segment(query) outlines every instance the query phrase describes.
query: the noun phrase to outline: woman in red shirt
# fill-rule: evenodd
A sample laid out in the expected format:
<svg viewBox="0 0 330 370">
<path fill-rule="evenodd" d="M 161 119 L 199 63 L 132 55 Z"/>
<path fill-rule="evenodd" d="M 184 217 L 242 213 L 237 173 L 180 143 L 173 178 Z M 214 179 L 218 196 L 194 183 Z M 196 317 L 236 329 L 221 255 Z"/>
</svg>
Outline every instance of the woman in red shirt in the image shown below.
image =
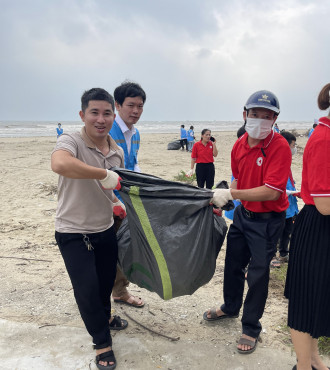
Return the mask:
<svg viewBox="0 0 330 370">
<path fill-rule="evenodd" d="M 218 151 L 216 145 L 216 141 L 211 135 L 211 130 L 207 129 L 203 129 L 201 134 L 202 136 L 200 141 L 195 143 L 192 150 L 191 158 L 191 170 L 187 173 L 188 176 L 193 174 L 195 162 L 196 164 L 196 175 L 198 187 L 204 188 L 205 184 L 207 189 L 212 189 L 214 182 L 215 169 L 214 166 L 214 157 L 217 157 Z"/>
<path fill-rule="evenodd" d="M 297 216 L 290 246 L 290 256 L 286 282 L 285 295 L 289 300 L 288 315 L 288 324 L 297 357 L 297 364 L 293 369 L 327 369 L 318 353 L 318 337 L 323 336 L 330 337 L 330 210 L 330 111 L 327 116 L 320 118 L 319 123 L 306 145 L 303 157 L 303 167 L 301 191 L 301 196 L 306 205 Z M 318 105 L 321 110 L 327 110 L 330 106 L 330 82 L 321 91 L 318 97 Z"/>
</svg>

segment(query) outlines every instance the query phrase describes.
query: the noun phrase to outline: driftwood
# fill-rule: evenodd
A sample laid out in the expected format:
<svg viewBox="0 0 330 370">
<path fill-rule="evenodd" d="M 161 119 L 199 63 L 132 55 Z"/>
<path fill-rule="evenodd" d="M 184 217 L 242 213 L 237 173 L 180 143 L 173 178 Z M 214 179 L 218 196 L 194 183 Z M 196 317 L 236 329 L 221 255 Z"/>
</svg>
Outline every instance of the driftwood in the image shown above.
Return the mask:
<svg viewBox="0 0 330 370">
<path fill-rule="evenodd" d="M 123 311 L 124 314 L 131 320 L 145 329 L 155 334 L 166 338 L 172 341 L 177 341 L 181 338 L 180 337 L 176 337 L 174 338 L 158 332 L 151 329 L 142 324 L 133 318 L 128 314 L 127 315 L 126 311 Z"/>
<path fill-rule="evenodd" d="M 49 260 L 38 259 L 28 258 L 18 257 L 4 256 L 0 256 L 0 258 L 14 259 L 18 259 L 30 261 L 34 261 L 49 262 L 53 262 Z"/>
</svg>

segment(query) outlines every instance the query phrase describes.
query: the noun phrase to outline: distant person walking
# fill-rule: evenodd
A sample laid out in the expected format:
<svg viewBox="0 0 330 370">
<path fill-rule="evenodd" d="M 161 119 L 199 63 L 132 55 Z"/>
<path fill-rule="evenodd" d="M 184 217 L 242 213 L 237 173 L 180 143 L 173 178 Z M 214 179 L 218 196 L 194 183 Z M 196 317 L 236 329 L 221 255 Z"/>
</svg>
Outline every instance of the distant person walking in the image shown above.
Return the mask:
<svg viewBox="0 0 330 370">
<path fill-rule="evenodd" d="M 193 147 L 195 138 L 194 135 L 194 127 L 192 126 L 190 126 L 190 128 L 187 132 L 188 149 L 189 152 L 191 152 Z"/>
<path fill-rule="evenodd" d="M 191 159 L 191 168 L 187 175 L 188 177 L 193 175 L 195 163 L 196 163 L 196 175 L 198 187 L 212 189 L 214 182 L 215 170 L 214 163 L 214 157 L 218 156 L 218 151 L 216 145 L 216 141 L 211 135 L 211 130 L 207 129 L 203 129 L 201 134 L 202 136 L 200 141 L 195 143 L 192 150 Z"/>
<path fill-rule="evenodd" d="M 58 127 L 56 129 L 57 134 L 57 138 L 63 134 L 63 129 L 60 122 L 59 124 L 58 122 Z"/>
<path fill-rule="evenodd" d="M 329 271 L 330 259 L 330 154 L 330 111 L 327 116 L 321 118 L 313 134 L 306 144 L 303 156 L 303 165 L 301 189 L 301 196 L 305 205 L 296 218 L 295 225 L 291 240 L 289 262 L 286 282 L 285 295 L 289 299 L 288 312 L 288 326 L 290 327 L 291 335 L 297 358 L 296 369 L 327 369 L 318 352 L 318 338 L 322 336 L 330 337 L 330 275 Z M 330 106 L 330 83 L 323 87 L 318 96 L 318 108 L 326 111 Z"/>
<path fill-rule="evenodd" d="M 188 151 L 187 134 L 187 132 L 184 125 L 181 125 L 180 134 L 180 141 L 181 149 L 184 150 L 184 146 L 186 146 L 186 151 Z"/>
</svg>

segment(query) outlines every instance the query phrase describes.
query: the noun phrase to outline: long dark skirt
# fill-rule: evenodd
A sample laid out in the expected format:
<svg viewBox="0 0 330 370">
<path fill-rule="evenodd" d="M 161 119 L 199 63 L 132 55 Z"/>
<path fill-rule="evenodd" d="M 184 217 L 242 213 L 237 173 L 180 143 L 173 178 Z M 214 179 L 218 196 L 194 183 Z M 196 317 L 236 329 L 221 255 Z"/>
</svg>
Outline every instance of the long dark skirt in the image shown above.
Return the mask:
<svg viewBox="0 0 330 370">
<path fill-rule="evenodd" d="M 293 329 L 303 332 L 309 333 L 313 338 L 317 338 L 321 336 L 330 336 L 330 216 L 324 216 L 319 213 L 315 206 L 305 205 L 296 218 L 294 230 L 291 238 L 289 263 L 285 291 L 285 296 L 289 299 L 288 320 L 288 326 Z"/>
</svg>

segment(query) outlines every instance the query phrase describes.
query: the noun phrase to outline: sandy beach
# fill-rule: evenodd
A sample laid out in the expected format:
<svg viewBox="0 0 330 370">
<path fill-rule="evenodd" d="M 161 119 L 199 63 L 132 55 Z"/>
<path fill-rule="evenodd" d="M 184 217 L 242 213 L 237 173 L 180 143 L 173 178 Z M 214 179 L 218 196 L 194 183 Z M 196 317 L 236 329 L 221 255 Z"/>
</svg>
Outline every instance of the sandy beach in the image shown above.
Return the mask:
<svg viewBox="0 0 330 370">
<path fill-rule="evenodd" d="M 1 300 L 0 311 L 0 356 L 2 369 L 21 369 L 25 368 L 42 369 L 81 369 L 96 368 L 93 362 L 94 354 L 91 348 L 91 340 L 85 329 L 76 306 L 70 282 L 54 238 L 54 219 L 57 202 L 57 175 L 50 170 L 50 155 L 57 138 L 43 137 L 39 138 L 0 138 L 0 173 L 1 218 L 0 231 L 1 238 L 0 267 Z M 112 306 L 116 313 L 130 321 L 127 330 L 113 334 L 113 345 L 119 369 L 291 369 L 295 361 L 295 355 L 291 353 L 291 346 L 288 332 L 286 328 L 287 303 L 283 296 L 283 285 L 271 276 L 269 296 L 262 322 L 263 327 L 262 342 L 255 353 L 249 356 L 243 356 L 236 353 L 235 344 L 241 332 L 240 320 L 211 325 L 202 321 L 202 314 L 207 308 L 222 303 L 223 268 L 226 244 L 224 244 L 218 258 L 216 273 L 210 282 L 198 290 L 194 295 L 176 298 L 165 302 L 156 295 L 134 285 L 130 286 L 130 291 L 144 298 L 146 304 L 143 309 L 136 309 L 116 304 Z M 142 134 L 139 163 L 143 172 L 171 180 L 182 170 L 187 171 L 190 167 L 190 153 L 181 150 L 167 151 L 167 143 L 178 138 L 176 134 Z M 213 132 L 220 153 L 215 161 L 216 172 L 215 181 L 225 180 L 230 181 L 231 176 L 230 161 L 230 151 L 236 139 L 236 132 Z M 307 137 L 297 137 L 298 153 L 293 159 L 292 169 L 298 190 L 301 183 L 302 155 Z M 146 330 L 129 318 L 127 314 L 137 321 L 155 331 L 180 340 L 172 342 Z M 303 205 L 299 199 L 299 209 Z"/>
</svg>

